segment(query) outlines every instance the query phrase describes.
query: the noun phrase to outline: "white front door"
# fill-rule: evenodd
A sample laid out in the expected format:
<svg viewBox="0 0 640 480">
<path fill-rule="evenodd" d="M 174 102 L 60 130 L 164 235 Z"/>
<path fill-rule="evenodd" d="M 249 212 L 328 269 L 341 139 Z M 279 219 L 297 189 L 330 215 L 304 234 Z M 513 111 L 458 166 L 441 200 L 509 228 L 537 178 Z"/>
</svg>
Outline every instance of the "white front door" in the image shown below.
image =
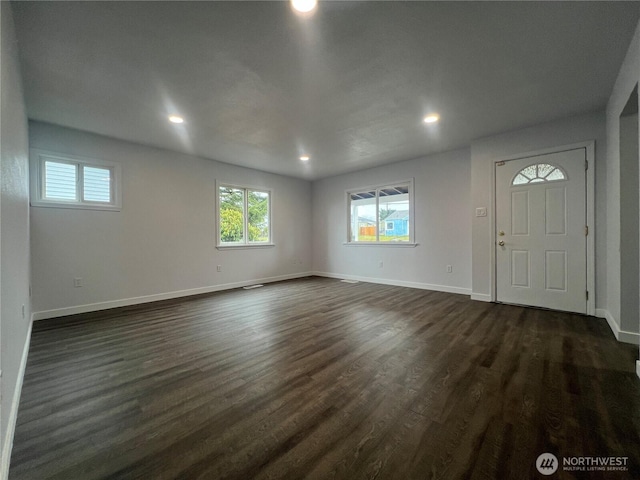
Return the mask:
<svg viewBox="0 0 640 480">
<path fill-rule="evenodd" d="M 586 190 L 586 152 L 584 148 L 496 163 L 496 259 L 497 301 L 502 302 L 533 306 L 586 314 L 587 308 Z"/>
</svg>

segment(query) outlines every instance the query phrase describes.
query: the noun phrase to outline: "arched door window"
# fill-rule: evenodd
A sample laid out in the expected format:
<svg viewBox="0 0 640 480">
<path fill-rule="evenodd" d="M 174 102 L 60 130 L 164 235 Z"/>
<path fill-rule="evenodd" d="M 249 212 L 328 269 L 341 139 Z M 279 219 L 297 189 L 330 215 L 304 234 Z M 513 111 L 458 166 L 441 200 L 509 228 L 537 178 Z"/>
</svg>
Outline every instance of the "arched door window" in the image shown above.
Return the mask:
<svg viewBox="0 0 640 480">
<path fill-rule="evenodd" d="M 517 173 L 512 181 L 512 185 L 515 186 L 541 182 L 561 181 L 567 179 L 565 172 L 559 167 L 549 164 L 541 163 L 539 164 L 531 165 L 524 168 Z"/>
</svg>

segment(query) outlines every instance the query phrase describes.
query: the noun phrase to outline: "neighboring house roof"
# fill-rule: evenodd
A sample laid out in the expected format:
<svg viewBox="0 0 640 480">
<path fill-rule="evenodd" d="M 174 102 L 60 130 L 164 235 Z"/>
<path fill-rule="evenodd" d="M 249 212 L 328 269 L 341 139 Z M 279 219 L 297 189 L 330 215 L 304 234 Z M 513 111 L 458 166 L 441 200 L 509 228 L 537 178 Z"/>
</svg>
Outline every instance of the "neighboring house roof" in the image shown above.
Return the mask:
<svg viewBox="0 0 640 480">
<path fill-rule="evenodd" d="M 407 210 L 399 210 L 401 211 L 396 211 L 384 219 L 385 221 L 394 220 L 398 219 L 405 220 L 409 218 L 409 211 Z"/>
<path fill-rule="evenodd" d="M 358 217 L 358 224 L 362 224 L 375 225 L 376 223 L 376 221 L 365 217 Z"/>
</svg>

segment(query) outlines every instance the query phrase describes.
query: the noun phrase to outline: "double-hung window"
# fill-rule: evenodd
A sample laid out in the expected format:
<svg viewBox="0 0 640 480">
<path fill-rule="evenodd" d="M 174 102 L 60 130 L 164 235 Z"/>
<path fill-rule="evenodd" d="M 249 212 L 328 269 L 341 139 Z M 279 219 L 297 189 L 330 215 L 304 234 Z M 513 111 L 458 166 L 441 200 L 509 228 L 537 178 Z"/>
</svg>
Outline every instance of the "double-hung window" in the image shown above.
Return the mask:
<svg viewBox="0 0 640 480">
<path fill-rule="evenodd" d="M 35 206 L 107 210 L 119 210 L 121 206 L 120 197 L 120 167 L 115 163 L 38 151 L 32 151 L 32 171 L 31 204 Z"/>
<path fill-rule="evenodd" d="M 218 231 L 217 246 L 224 247 L 266 246 L 272 245 L 271 222 L 271 191 L 267 189 L 241 186 L 219 183 L 217 187 L 218 219 Z"/>
<path fill-rule="evenodd" d="M 405 181 L 396 182 L 375 186 L 351 189 L 347 191 L 348 217 L 348 233 L 347 244 L 354 244 L 414 245 L 414 220 L 413 179 Z"/>
</svg>

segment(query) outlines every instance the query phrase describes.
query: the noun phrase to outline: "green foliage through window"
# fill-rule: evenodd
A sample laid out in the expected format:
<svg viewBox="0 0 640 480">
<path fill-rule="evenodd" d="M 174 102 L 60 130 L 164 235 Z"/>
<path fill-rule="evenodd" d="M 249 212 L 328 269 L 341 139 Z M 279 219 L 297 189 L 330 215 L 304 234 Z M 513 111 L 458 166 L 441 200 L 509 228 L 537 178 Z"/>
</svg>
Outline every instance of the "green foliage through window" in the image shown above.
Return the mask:
<svg viewBox="0 0 640 480">
<path fill-rule="evenodd" d="M 245 244 L 270 243 L 270 192 L 222 185 L 219 189 L 219 230 L 221 244 Z"/>
<path fill-rule="evenodd" d="M 248 233 L 250 242 L 269 242 L 269 194 L 266 192 L 252 191 L 248 191 Z"/>
</svg>

